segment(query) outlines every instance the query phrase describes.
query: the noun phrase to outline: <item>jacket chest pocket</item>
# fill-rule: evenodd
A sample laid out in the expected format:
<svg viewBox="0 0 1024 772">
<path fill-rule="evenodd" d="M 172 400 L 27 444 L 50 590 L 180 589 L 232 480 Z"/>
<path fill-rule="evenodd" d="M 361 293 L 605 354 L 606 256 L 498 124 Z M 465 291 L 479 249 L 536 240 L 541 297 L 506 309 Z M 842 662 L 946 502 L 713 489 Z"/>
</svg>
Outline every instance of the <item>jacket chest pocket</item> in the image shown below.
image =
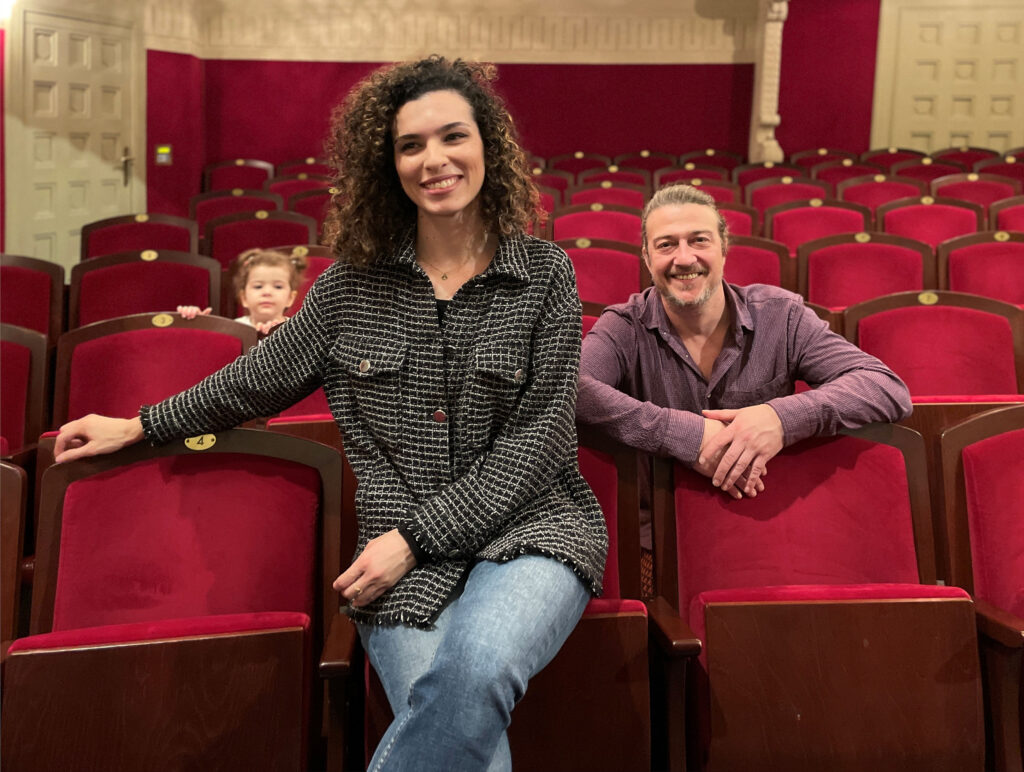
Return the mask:
<svg viewBox="0 0 1024 772">
<path fill-rule="evenodd" d="M 364 337 L 340 343 L 335 349 L 334 355 L 346 377 L 353 397 L 365 426 L 383 446 L 392 449 L 399 443 L 404 406 L 403 393 L 403 374 L 409 346 L 403 341 Z"/>
<path fill-rule="evenodd" d="M 507 422 L 516 406 L 520 396 L 530 382 L 530 362 L 528 349 L 523 348 L 482 347 L 477 349 L 471 361 L 472 370 L 466 397 L 466 426 L 470 433 L 473 445 L 479 447 L 488 445 Z"/>
</svg>

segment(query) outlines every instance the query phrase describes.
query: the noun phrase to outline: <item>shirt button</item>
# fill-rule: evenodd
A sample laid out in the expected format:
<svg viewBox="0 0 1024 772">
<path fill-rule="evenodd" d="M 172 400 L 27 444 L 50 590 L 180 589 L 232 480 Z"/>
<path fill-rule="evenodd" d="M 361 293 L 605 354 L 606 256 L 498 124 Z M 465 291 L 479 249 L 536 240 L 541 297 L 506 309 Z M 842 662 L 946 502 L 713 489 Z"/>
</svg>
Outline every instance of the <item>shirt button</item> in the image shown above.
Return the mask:
<svg viewBox="0 0 1024 772">
<path fill-rule="evenodd" d="M 361 373 L 365 373 L 369 371 L 371 367 L 370 360 L 364 359 L 359 363 L 358 368 Z"/>
<path fill-rule="evenodd" d="M 433 418 L 436 422 L 441 423 L 445 422 L 448 418 L 444 410 L 439 409 L 433 412 Z"/>
<path fill-rule="evenodd" d="M 521 369 L 517 369 L 514 374 L 514 381 L 517 383 L 522 383 L 525 377 L 524 371 Z"/>
</svg>

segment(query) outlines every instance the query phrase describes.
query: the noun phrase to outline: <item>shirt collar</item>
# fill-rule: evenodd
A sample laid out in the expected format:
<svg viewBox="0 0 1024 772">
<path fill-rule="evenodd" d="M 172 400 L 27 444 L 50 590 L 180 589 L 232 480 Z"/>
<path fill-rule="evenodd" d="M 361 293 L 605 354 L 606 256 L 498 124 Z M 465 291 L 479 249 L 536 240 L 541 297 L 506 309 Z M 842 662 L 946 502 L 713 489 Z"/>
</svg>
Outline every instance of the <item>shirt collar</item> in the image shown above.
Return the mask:
<svg viewBox="0 0 1024 772">
<path fill-rule="evenodd" d="M 672 326 L 664 308 L 663 303 L 656 287 L 650 287 L 645 290 L 646 295 L 641 316 L 641 323 L 649 329 L 660 329 L 669 330 Z M 754 331 L 754 323 L 741 292 L 737 292 L 737 288 L 723 281 L 723 286 L 726 302 L 731 311 L 734 322 L 733 328 L 737 331 L 737 338 L 740 334 L 739 330 Z"/>
<path fill-rule="evenodd" d="M 529 280 L 529 273 L 528 269 L 529 259 L 526 248 L 526 237 L 522 235 L 500 236 L 494 257 L 482 276 L 488 277 L 498 275 L 505 275 L 525 282 Z M 415 264 L 415 227 L 411 227 L 399 238 L 395 252 L 395 262 L 410 267 Z"/>
</svg>

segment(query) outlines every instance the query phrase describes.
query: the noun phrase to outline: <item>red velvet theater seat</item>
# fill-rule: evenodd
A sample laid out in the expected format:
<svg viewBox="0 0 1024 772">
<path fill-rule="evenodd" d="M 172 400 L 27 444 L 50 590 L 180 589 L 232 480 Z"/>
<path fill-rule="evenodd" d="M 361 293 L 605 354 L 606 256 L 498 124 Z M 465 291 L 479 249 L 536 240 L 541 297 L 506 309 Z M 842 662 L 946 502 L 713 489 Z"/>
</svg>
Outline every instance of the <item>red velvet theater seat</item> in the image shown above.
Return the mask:
<svg viewBox="0 0 1024 772">
<path fill-rule="evenodd" d="M 1024 231 L 1024 196 L 1016 196 L 995 202 L 989 207 L 989 228 L 993 230 Z"/>
<path fill-rule="evenodd" d="M 564 194 L 567 189 L 576 184 L 575 175 L 569 172 L 560 170 L 537 167 L 531 169 L 532 178 L 536 184 L 555 189 Z"/>
<path fill-rule="evenodd" d="M 313 664 L 323 642 L 322 618 L 337 611 L 337 598 L 330 585 L 343 567 L 339 547 L 341 464 L 337 451 L 306 440 L 259 431 L 237 430 L 153 448 L 141 442 L 116 454 L 50 467 L 44 477 L 30 636 L 14 641 L 5 661 L 2 734 L 5 765 L 12 769 L 62 769 L 116 771 L 201 769 L 306 771 L 310 736 L 318 736 L 316 680 Z"/>
<path fill-rule="evenodd" d="M 331 176 L 303 172 L 267 178 L 263 185 L 263 189 L 281 196 L 284 202 L 297 193 L 312 190 L 326 190 L 330 188 L 332 180 Z"/>
<path fill-rule="evenodd" d="M 189 199 L 189 215 L 196 221 L 200 237 L 205 239 L 205 229 L 208 222 L 215 218 L 230 214 L 263 210 L 282 210 L 284 206 L 284 199 L 281 195 L 259 188 L 248 189 L 240 188 L 234 188 L 227 190 L 219 190 L 198 194 Z"/>
<path fill-rule="evenodd" d="M 622 167 L 645 169 L 653 175 L 657 170 L 675 165 L 678 157 L 672 154 L 644 149 L 644 150 L 616 155 L 612 160 L 613 164 Z"/>
<path fill-rule="evenodd" d="M 82 227 L 80 260 L 129 251 L 158 250 L 168 250 L 194 253 L 198 251 L 198 226 L 194 220 L 160 213 L 140 213 L 109 218 L 86 224 Z"/>
<path fill-rule="evenodd" d="M 610 204 L 638 209 L 642 209 L 649 194 L 649 186 L 607 180 L 582 182 L 565 191 L 569 206 L 582 205 L 588 205 L 593 203 Z"/>
<path fill-rule="evenodd" d="M 54 345 L 64 326 L 63 298 L 64 286 L 64 270 L 61 265 L 47 261 L 18 255 L 2 254 L 0 258 L 0 323 L 10 324 L 36 331 L 46 336 L 50 346 Z"/>
<path fill-rule="evenodd" d="M 1024 311 L 1010 304 L 970 294 L 944 291 L 897 293 L 849 306 L 844 313 L 844 335 L 865 351 L 881 359 L 906 383 L 913 398 L 942 397 L 944 401 L 977 401 L 989 395 L 1024 394 Z"/>
<path fill-rule="evenodd" d="M 580 468 L 601 503 L 607 519 L 611 546 L 604 578 L 605 596 L 589 603 L 579 624 L 553 661 L 530 682 L 528 690 L 513 713 L 509 736 L 515 770 L 558 770 L 562 772 L 622 772 L 651 769 L 647 611 L 639 599 L 639 523 L 637 489 L 637 453 L 587 433 L 581 437 Z M 337 739 L 331 745 L 340 755 L 346 747 L 351 767 L 360 766 L 359 750 L 368 757 L 391 720 L 391 711 L 377 677 L 368 666 L 365 670 L 366 710 L 362 729 L 354 715 L 349 725 L 333 724 L 348 733 L 347 745 Z M 350 657 L 321 665 L 325 675 L 343 672 L 351 679 L 358 677 Z M 333 694 L 345 693 L 342 678 L 329 678 Z M 352 626 L 345 617 L 335 618 L 336 635 Z M 331 759 L 327 768 L 338 769 L 340 764 Z"/>
<path fill-rule="evenodd" d="M 1008 154 L 1002 158 L 996 158 L 979 161 L 974 165 L 974 171 L 986 174 L 992 174 L 1015 179 L 1024 183 L 1024 158 Z"/>
<path fill-rule="evenodd" d="M 760 236 L 762 232 L 760 215 L 756 209 L 741 203 L 720 201 L 716 199 L 716 205 L 720 213 L 725 220 L 730 234 L 749 236 Z M 710 186 L 701 186 L 710 193 Z"/>
<path fill-rule="evenodd" d="M 837 311 L 855 303 L 896 292 L 934 288 L 937 282 L 934 253 L 928 244 L 890 234 L 862 232 L 830 236 L 801 244 L 797 252 L 797 269 L 799 292 L 809 301 Z"/>
<path fill-rule="evenodd" d="M 640 168 L 627 168 L 612 163 L 606 169 L 597 168 L 580 171 L 577 175 L 577 184 L 581 185 L 594 182 L 611 182 L 617 184 L 621 183 L 638 186 L 649 191 L 651 187 L 651 174 L 648 170 Z"/>
<path fill-rule="evenodd" d="M 585 205 L 563 207 L 552 214 L 551 225 L 554 240 L 574 239 L 580 237 L 611 240 L 629 243 L 637 246 L 641 246 L 641 221 L 640 210 L 635 208 L 594 203 Z"/>
<path fill-rule="evenodd" d="M 954 146 L 930 152 L 930 157 L 937 161 L 950 161 L 961 164 L 969 170 L 980 161 L 999 158 L 999 153 L 993 149 L 967 146 Z"/>
<path fill-rule="evenodd" d="M 317 222 L 312 218 L 292 212 L 259 210 L 252 212 L 244 212 L 217 217 L 207 222 L 204 234 L 203 253 L 217 259 L 226 270 L 242 252 L 254 248 L 271 248 L 285 245 L 317 243 Z"/>
<path fill-rule="evenodd" d="M 1017 180 L 992 174 L 980 174 L 976 172 L 940 176 L 930 182 L 930 190 L 933 196 L 943 197 L 973 202 L 982 206 L 986 213 L 989 205 L 995 202 L 1021 193 L 1022 183 Z"/>
<path fill-rule="evenodd" d="M 950 239 L 940 244 L 938 250 L 939 288 L 985 296 L 1024 307 L 1024 232 L 987 231 Z"/>
<path fill-rule="evenodd" d="M 789 156 L 788 162 L 803 168 L 808 171 L 813 167 L 823 163 L 835 162 L 845 160 L 855 161 L 857 157 L 856 153 L 839 149 L 820 147 L 794 152 Z"/>
<path fill-rule="evenodd" d="M 72 268 L 69 295 L 69 328 L 126 315 L 174 310 L 179 305 L 194 305 L 200 308 L 211 307 L 214 314 L 220 314 L 221 267 L 215 260 L 196 254 L 163 250 L 145 250 L 106 255 L 77 264 Z"/>
<path fill-rule="evenodd" d="M 203 192 L 229 190 L 234 188 L 253 189 L 258 189 L 262 187 L 263 182 L 274 174 L 274 166 L 268 162 L 256 159 L 244 159 L 240 158 L 208 164 L 203 170 L 202 185 Z"/>
<path fill-rule="evenodd" d="M 317 223 L 317 231 L 318 235 L 322 234 L 325 220 L 333 197 L 337 192 L 337 188 L 319 188 L 291 194 L 286 200 L 285 205 L 286 211 L 292 211 L 313 218 Z"/>
<path fill-rule="evenodd" d="M 884 174 L 884 167 L 863 163 L 859 163 L 849 158 L 817 164 L 811 167 L 810 172 L 812 178 L 831 183 L 833 186 L 845 180 L 870 175 Z"/>
<path fill-rule="evenodd" d="M 804 169 L 797 165 L 767 161 L 760 163 L 750 163 L 741 165 L 732 169 L 732 180 L 745 189 L 747 185 L 758 180 L 784 176 L 799 177 L 803 175 Z"/>
<path fill-rule="evenodd" d="M 861 154 L 860 161 L 881 166 L 890 172 L 895 164 L 906 161 L 924 158 L 926 154 L 920 151 L 903 148 L 889 147 L 868 150 Z"/>
<path fill-rule="evenodd" d="M 580 172 L 592 169 L 606 168 L 612 164 L 611 158 L 605 155 L 580 151 L 556 155 L 549 157 L 545 166 L 545 171 L 563 171 L 572 174 L 575 180 Z"/>
<path fill-rule="evenodd" d="M 6 446 L 3 456 L 12 456 L 35 443 L 43 429 L 48 412 L 47 383 L 48 347 L 46 337 L 42 333 L 8 324 L 0 324 L 0 433 Z"/>
<path fill-rule="evenodd" d="M 273 172 L 277 176 L 289 175 L 302 173 L 331 176 L 336 172 L 331 165 L 324 160 L 311 156 L 289 160 L 276 165 Z"/>
<path fill-rule="evenodd" d="M 795 291 L 795 281 L 794 264 L 785 245 L 771 240 L 757 237 L 730 234 L 728 252 L 724 270 L 724 277 L 727 282 L 740 285 L 759 283 L 782 287 Z"/>
<path fill-rule="evenodd" d="M 0 465 L 0 641 L 4 650 L 19 633 L 21 589 L 21 565 L 27 506 L 28 478 L 26 471 L 19 466 L 3 461 Z"/>
<path fill-rule="evenodd" d="M 604 306 L 626 302 L 631 295 L 650 285 L 650 274 L 637 246 L 622 242 L 597 239 L 579 238 L 555 242 L 569 254 L 575 270 L 578 292 L 586 312 L 598 315 Z"/>
<path fill-rule="evenodd" d="M 762 179 L 749 183 L 745 188 L 745 202 L 759 211 L 763 216 L 766 210 L 777 205 L 794 201 L 807 200 L 814 198 L 828 199 L 832 194 L 832 185 L 824 181 L 819 181 L 806 177 L 781 176 Z"/>
<path fill-rule="evenodd" d="M 987 681 L 989 769 L 1021 770 L 1024 766 L 1024 683 L 1022 664 L 1024 643 L 1024 513 L 1024 405 L 988 411 L 947 429 L 940 438 L 946 523 L 951 557 L 950 574 L 952 583 L 970 591 L 974 596 Z"/>
<path fill-rule="evenodd" d="M 923 241 L 934 247 L 947 239 L 981 230 L 984 220 L 983 207 L 972 202 L 928 196 L 917 198 L 898 199 L 881 205 L 876 209 L 875 217 L 879 230 Z"/>
<path fill-rule="evenodd" d="M 654 172 L 653 181 L 653 188 L 656 189 L 672 182 L 686 182 L 694 178 L 719 182 L 730 182 L 731 174 L 727 168 L 716 166 L 712 163 L 698 163 L 689 161 L 684 164 L 662 168 Z M 727 200 L 737 200 L 741 198 L 739 186 L 735 186 L 736 194 Z"/>
<path fill-rule="evenodd" d="M 717 204 L 729 203 L 741 206 L 742 191 L 739 185 L 728 181 L 705 177 L 690 172 L 687 176 L 668 174 L 663 177 L 660 187 L 668 184 L 679 183 L 687 184 L 700 189 L 712 196 Z"/>
<path fill-rule="evenodd" d="M 937 161 L 929 157 L 911 160 L 895 164 L 890 169 L 890 173 L 894 175 L 913 178 L 928 182 L 939 177 L 950 174 L 956 174 L 968 171 L 968 167 L 953 161 Z"/>
<path fill-rule="evenodd" d="M 677 161 L 681 166 L 689 162 L 712 164 L 718 167 L 722 167 L 732 172 L 735 168 L 747 162 L 745 157 L 738 153 L 726 150 L 713 148 L 682 153 Z"/>
<path fill-rule="evenodd" d="M 676 611 L 676 623 L 704 644 L 685 681 L 671 682 L 665 710 L 691 710 L 689 724 L 669 720 L 668 768 L 675 770 L 725 770 L 862 772 L 867 769 L 982 772 L 984 757 L 981 681 L 972 601 L 962 589 L 936 586 L 921 437 L 900 426 L 878 424 L 833 438 L 807 440 L 785 449 L 770 461 L 763 493 L 738 501 L 723 495 L 706 478 L 681 465 L 659 459 L 655 472 L 654 516 L 658 604 Z M 682 739 L 689 745 L 688 765 Z"/>
<path fill-rule="evenodd" d="M 837 185 L 837 198 L 866 206 L 874 215 L 880 205 L 900 199 L 914 197 L 918 198 L 926 194 L 928 189 L 926 181 L 909 178 L 891 177 L 884 174 L 876 173 L 840 181 Z"/>
<path fill-rule="evenodd" d="M 186 321 L 176 314 L 162 313 L 136 315 L 98 322 L 66 333 L 58 341 L 53 423 L 55 427 L 90 413 L 127 418 L 137 415 L 140 405 L 153 403 L 184 390 L 232 361 L 257 343 L 256 329 L 222 317 L 202 316 Z"/>
<path fill-rule="evenodd" d="M 834 199 L 813 198 L 805 201 L 792 201 L 771 207 L 764 215 L 766 236 L 787 246 L 791 255 L 795 257 L 799 246 L 813 240 L 841 233 L 854 233 L 872 230 L 873 221 L 870 211 L 863 206 Z"/>
</svg>

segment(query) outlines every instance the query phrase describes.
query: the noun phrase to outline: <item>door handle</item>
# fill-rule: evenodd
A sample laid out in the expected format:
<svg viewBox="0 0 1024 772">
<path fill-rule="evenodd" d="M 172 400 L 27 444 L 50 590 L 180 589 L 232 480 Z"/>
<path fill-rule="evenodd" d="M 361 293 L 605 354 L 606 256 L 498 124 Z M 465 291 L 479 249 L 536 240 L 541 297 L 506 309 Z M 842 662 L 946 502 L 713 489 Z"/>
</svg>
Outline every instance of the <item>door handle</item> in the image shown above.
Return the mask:
<svg viewBox="0 0 1024 772">
<path fill-rule="evenodd" d="M 128 147 L 124 147 L 122 155 L 119 160 L 122 166 L 123 180 L 123 185 L 128 187 L 130 178 L 130 165 L 134 159 L 130 154 L 130 150 Z"/>
</svg>

